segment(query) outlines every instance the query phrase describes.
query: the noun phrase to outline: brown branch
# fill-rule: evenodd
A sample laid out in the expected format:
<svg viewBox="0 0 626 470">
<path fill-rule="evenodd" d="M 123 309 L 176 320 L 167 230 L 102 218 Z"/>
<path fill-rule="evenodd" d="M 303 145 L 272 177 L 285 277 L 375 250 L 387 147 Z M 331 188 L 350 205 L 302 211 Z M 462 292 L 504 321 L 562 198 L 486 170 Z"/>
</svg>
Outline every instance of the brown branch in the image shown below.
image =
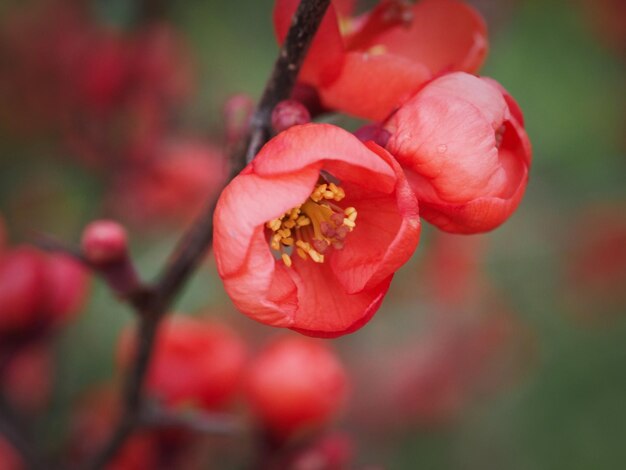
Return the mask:
<svg viewBox="0 0 626 470">
<path fill-rule="evenodd" d="M 213 234 L 213 215 L 217 201 L 211 201 L 189 231 L 181 240 L 160 277 L 155 283 L 129 300 L 139 315 L 139 327 L 137 331 L 137 348 L 132 367 L 128 374 L 123 393 L 123 415 L 109 440 L 86 468 L 101 469 L 118 451 L 126 439 L 140 423 L 143 401 L 142 388 L 154 346 L 155 337 L 162 317 L 170 308 L 174 300 L 204 257 L 211 245 Z M 271 136 L 270 118 L 274 106 L 291 95 L 299 71 L 315 33 L 331 0 L 303 0 L 297 9 L 285 41 L 280 51 L 262 97 L 251 120 L 249 132 L 239 150 L 233 156 L 229 180 L 235 177 L 254 157 L 260 148 Z"/>
<path fill-rule="evenodd" d="M 330 0 L 302 0 L 293 18 L 288 32 L 260 101 L 252 117 L 249 136 L 246 142 L 244 154 L 247 162 L 251 162 L 262 146 L 271 137 L 271 113 L 275 106 L 281 101 L 290 97 L 296 82 L 297 77 L 309 47 L 316 32 L 330 3 Z"/>
<path fill-rule="evenodd" d="M 188 412 L 171 412 L 158 406 L 152 406 L 145 409 L 141 419 L 141 424 L 147 427 L 163 429 L 170 428 L 182 428 L 205 434 L 228 436 L 242 432 L 242 425 L 236 417 L 230 414 L 213 412 L 206 412 L 199 410 L 195 410 Z"/>
</svg>

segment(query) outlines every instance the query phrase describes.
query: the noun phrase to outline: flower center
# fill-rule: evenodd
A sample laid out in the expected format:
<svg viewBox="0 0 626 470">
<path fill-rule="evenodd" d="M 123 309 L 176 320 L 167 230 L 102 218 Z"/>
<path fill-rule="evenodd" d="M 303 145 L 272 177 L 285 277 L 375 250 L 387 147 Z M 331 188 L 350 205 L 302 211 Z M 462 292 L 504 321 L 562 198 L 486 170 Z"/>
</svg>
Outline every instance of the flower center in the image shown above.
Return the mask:
<svg viewBox="0 0 626 470">
<path fill-rule="evenodd" d="M 270 247 L 280 253 L 281 259 L 288 268 L 292 265 L 291 255 L 285 251 L 295 250 L 296 254 L 305 260 L 310 259 L 317 263 L 324 263 L 324 254 L 330 246 L 338 250 L 344 247 L 345 236 L 356 227 L 357 210 L 353 207 L 341 208 L 336 203 L 341 201 L 345 196 L 344 190 L 333 183 L 321 183 L 316 186 L 311 194 L 304 203 L 287 211 L 279 218 L 270 221 L 265 224 L 272 232 L 270 239 Z"/>
</svg>

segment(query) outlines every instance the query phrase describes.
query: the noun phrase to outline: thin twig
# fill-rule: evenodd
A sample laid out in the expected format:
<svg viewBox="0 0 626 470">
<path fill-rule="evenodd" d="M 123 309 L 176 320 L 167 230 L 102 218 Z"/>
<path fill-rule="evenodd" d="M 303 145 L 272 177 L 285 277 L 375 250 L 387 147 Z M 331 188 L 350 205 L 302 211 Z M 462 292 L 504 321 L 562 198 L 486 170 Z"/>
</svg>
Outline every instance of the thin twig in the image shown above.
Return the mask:
<svg viewBox="0 0 626 470">
<path fill-rule="evenodd" d="M 290 27 L 260 101 L 252 117 L 249 136 L 246 141 L 245 154 L 246 163 L 252 161 L 262 146 L 271 137 L 271 114 L 275 106 L 281 101 L 290 98 L 299 72 L 311 43 L 329 5 L 331 0 L 302 0 L 294 16 Z"/>
<path fill-rule="evenodd" d="M 182 428 L 200 433 L 228 436 L 241 432 L 242 428 L 241 423 L 233 415 L 225 413 L 210 412 L 205 412 L 201 410 L 195 410 L 188 412 L 171 412 L 158 406 L 146 407 L 141 417 L 141 424 L 146 427 L 159 428 Z"/>
<path fill-rule="evenodd" d="M 103 467 L 118 451 L 126 439 L 139 424 L 143 401 L 142 388 L 154 346 L 155 337 L 162 317 L 170 308 L 174 300 L 204 257 L 211 245 L 213 234 L 213 216 L 217 201 L 211 201 L 189 231 L 182 238 L 159 279 L 137 296 L 129 300 L 139 315 L 139 327 L 137 331 L 137 348 L 132 367 L 128 374 L 123 393 L 123 415 L 109 440 L 87 468 L 95 470 Z M 262 97 L 251 120 L 249 132 L 240 150 L 233 155 L 229 180 L 235 177 L 256 154 L 260 148 L 271 136 L 270 120 L 272 110 L 276 104 L 290 96 L 298 74 L 312 40 L 331 0 L 303 0 L 296 11 L 290 28 Z"/>
</svg>

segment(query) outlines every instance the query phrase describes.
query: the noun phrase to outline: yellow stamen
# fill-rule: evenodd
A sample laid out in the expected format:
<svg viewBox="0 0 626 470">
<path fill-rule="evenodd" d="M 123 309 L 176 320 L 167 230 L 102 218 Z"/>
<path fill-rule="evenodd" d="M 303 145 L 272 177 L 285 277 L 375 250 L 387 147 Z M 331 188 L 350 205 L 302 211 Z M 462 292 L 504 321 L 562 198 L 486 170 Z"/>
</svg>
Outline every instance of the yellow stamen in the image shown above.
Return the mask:
<svg viewBox="0 0 626 470">
<path fill-rule="evenodd" d="M 297 255 L 304 260 L 311 260 L 317 263 L 322 263 L 326 260 L 324 254 L 329 248 L 338 249 L 343 248 L 346 235 L 356 227 L 357 210 L 353 207 L 342 208 L 334 204 L 345 198 L 345 191 L 333 182 L 318 184 L 304 203 L 287 211 L 280 217 L 267 222 L 266 226 L 272 231 L 270 238 L 270 245 L 272 249 L 279 252 L 282 261 L 287 267 L 291 267 L 293 263 L 291 256 L 293 251 L 285 253 L 284 250 L 294 250 Z"/>
<path fill-rule="evenodd" d="M 287 267 L 291 267 L 292 263 L 292 261 L 289 255 L 285 253 L 284 252 L 281 256 L 281 258 L 284 263 Z"/>
</svg>

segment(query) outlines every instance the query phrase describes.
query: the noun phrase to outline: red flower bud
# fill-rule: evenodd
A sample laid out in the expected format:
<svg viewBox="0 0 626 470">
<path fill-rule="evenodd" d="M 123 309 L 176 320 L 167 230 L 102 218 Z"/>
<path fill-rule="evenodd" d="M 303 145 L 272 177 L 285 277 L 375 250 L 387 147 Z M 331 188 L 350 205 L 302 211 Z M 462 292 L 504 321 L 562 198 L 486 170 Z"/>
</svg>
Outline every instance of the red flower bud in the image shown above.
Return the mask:
<svg viewBox="0 0 626 470">
<path fill-rule="evenodd" d="M 155 354 L 151 364 L 147 383 L 148 391 L 171 406 L 196 405 L 205 409 L 214 409 L 226 405 L 233 397 L 239 389 L 241 376 L 246 356 L 246 347 L 242 340 L 232 329 L 220 323 L 186 317 L 176 317 L 165 322 L 158 334 Z M 135 341 L 132 330 L 126 330 L 122 336 L 119 346 L 119 363 L 125 368 L 131 360 Z"/>
<path fill-rule="evenodd" d="M 427 85 L 390 117 L 384 127 L 392 134 L 385 148 L 400 162 L 420 203 L 421 216 L 443 230 L 455 233 L 472 233 L 488 231 L 503 223 L 516 209 L 525 191 L 531 159 L 531 146 L 524 129 L 521 111 L 511 96 L 495 81 L 459 72 L 440 77 Z"/>
<path fill-rule="evenodd" d="M 108 220 L 98 220 L 89 224 L 83 232 L 81 244 L 83 254 L 87 260 L 95 265 L 102 265 L 121 261 L 127 256 L 128 248 L 127 234 L 125 228 L 117 222 Z"/>
<path fill-rule="evenodd" d="M 277 104 L 272 113 L 271 120 L 272 126 L 277 133 L 287 129 L 293 126 L 307 123 L 311 121 L 311 117 L 309 112 L 303 104 L 294 100 L 284 100 Z"/>
<path fill-rule="evenodd" d="M 246 383 L 246 395 L 252 409 L 266 428 L 279 437 L 287 437 L 295 433 L 319 427 L 326 424 L 336 416 L 347 395 L 348 387 L 348 380 L 342 365 L 337 358 L 325 344 L 317 340 L 301 337 L 284 336 L 270 343 L 255 359 L 248 372 Z"/>
</svg>

